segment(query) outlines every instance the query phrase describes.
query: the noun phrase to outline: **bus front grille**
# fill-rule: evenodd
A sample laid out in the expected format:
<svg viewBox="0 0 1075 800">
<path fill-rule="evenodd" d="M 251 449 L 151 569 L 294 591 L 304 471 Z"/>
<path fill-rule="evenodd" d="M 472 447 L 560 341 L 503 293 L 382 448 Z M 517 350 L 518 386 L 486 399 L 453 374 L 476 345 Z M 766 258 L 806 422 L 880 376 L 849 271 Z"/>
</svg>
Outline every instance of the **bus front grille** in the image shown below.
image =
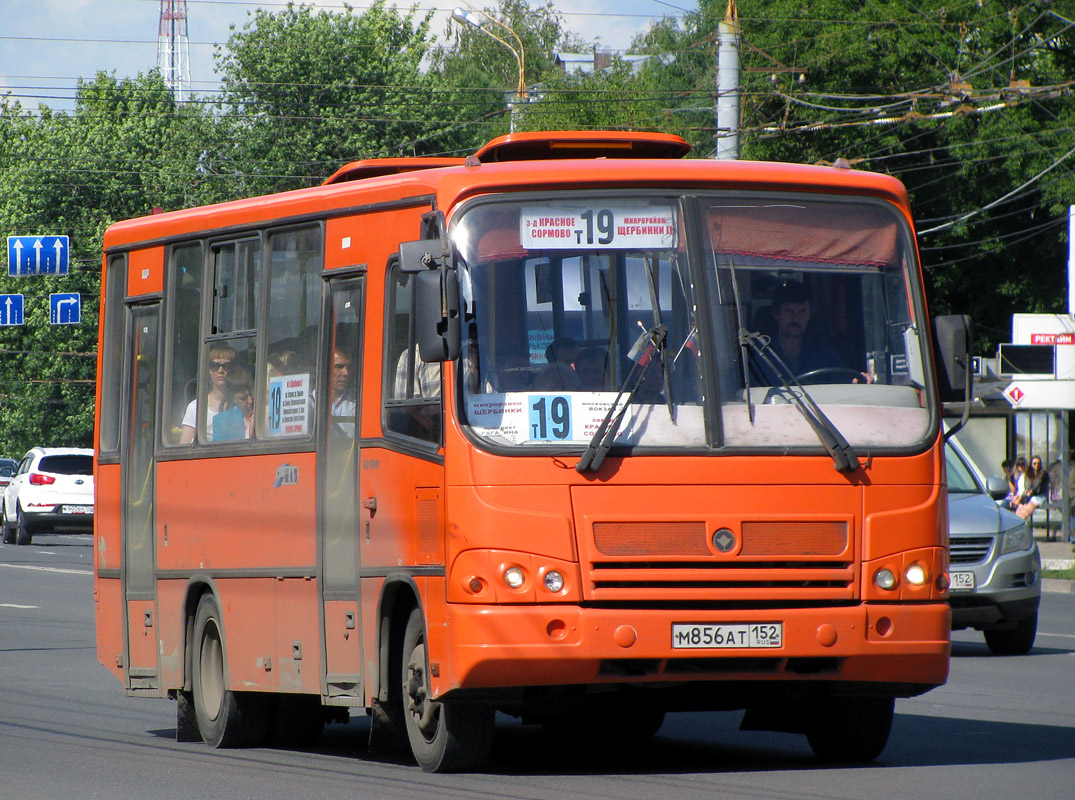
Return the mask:
<svg viewBox="0 0 1075 800">
<path fill-rule="evenodd" d="M 821 562 L 769 561 L 759 562 L 723 561 L 644 562 L 634 561 L 602 561 L 589 564 L 589 599 L 600 602 L 631 598 L 657 600 L 689 599 L 698 601 L 727 600 L 756 601 L 777 599 L 825 601 L 854 599 L 856 592 L 856 573 L 852 562 Z"/>
</svg>

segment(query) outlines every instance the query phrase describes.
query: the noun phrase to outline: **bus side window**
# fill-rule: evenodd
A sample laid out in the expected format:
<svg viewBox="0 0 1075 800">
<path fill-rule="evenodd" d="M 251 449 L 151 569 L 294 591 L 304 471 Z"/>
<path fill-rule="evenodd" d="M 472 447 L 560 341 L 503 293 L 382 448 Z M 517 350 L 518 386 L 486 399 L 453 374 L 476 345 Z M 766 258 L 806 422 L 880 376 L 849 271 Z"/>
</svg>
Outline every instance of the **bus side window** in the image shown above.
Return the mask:
<svg viewBox="0 0 1075 800">
<path fill-rule="evenodd" d="M 196 398 L 199 355 L 201 340 L 199 327 L 203 286 L 202 246 L 195 244 L 175 248 L 171 253 L 170 288 L 170 332 L 171 337 L 169 377 L 166 386 L 166 414 L 163 424 L 164 445 L 182 444 L 182 421 L 189 403 Z"/>
<path fill-rule="evenodd" d="M 273 232 L 268 238 L 268 302 L 265 317 L 267 352 L 257 381 L 254 417 L 259 438 L 307 437 L 313 433 L 317 337 L 320 330 L 323 251 L 323 231 L 318 225 Z"/>
<path fill-rule="evenodd" d="M 443 410 L 441 399 L 441 364 L 423 362 L 419 357 L 414 325 L 415 296 L 413 275 L 401 272 L 398 262 L 389 265 L 386 305 L 386 336 L 383 393 L 384 399 L 383 422 L 385 431 L 430 442 L 440 442 Z"/>
</svg>

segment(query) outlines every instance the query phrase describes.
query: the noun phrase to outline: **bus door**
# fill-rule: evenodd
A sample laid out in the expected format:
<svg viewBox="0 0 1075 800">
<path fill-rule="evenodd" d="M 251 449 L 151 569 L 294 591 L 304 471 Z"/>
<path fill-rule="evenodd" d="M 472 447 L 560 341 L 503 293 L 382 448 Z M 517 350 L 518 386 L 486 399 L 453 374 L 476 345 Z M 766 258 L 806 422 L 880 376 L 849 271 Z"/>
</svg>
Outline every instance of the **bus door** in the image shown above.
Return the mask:
<svg viewBox="0 0 1075 800">
<path fill-rule="evenodd" d="M 323 693 L 333 705 L 361 705 L 363 701 L 359 574 L 360 567 L 358 486 L 360 455 L 359 414 L 361 387 L 361 319 L 364 277 L 330 281 L 328 290 L 326 375 L 321 378 L 328 391 L 319 393 L 318 402 L 325 405 L 318 417 L 323 421 L 318 443 L 318 497 L 320 522 L 319 569 L 322 595 Z"/>
<path fill-rule="evenodd" d="M 128 435 L 122 459 L 123 470 L 122 535 L 123 559 L 122 579 L 126 610 L 125 626 L 127 681 L 130 689 L 158 687 L 158 626 L 155 585 L 155 467 L 154 456 L 157 392 L 157 359 L 160 303 L 131 307 L 131 342 L 127 351 L 130 359 L 126 372 L 129 382 L 129 405 L 127 409 Z"/>
</svg>

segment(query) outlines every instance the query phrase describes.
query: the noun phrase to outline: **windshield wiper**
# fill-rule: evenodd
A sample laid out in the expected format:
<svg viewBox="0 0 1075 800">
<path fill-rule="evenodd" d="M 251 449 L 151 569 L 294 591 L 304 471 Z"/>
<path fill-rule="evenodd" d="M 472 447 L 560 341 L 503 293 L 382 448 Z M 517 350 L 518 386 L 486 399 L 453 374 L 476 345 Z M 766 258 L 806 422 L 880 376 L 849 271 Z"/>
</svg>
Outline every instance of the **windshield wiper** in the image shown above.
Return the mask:
<svg viewBox="0 0 1075 800">
<path fill-rule="evenodd" d="M 648 363 L 654 357 L 663 358 L 663 346 L 668 333 L 664 324 L 658 324 L 641 334 L 629 353 L 634 363 L 620 387 L 616 397 L 574 469 L 581 473 L 599 469 L 615 438 L 627 410 L 642 383 Z M 626 397 L 621 405 L 621 399 L 626 393 Z"/>
<path fill-rule="evenodd" d="M 744 336 L 749 333 L 743 323 L 742 306 L 734 262 L 729 257 L 729 268 L 735 305 L 736 328 L 739 333 L 740 357 L 743 369 L 743 376 L 745 388 L 745 394 L 748 411 L 748 416 L 751 426 L 755 421 L 755 411 L 751 393 L 750 370 L 750 350 Z"/>
<path fill-rule="evenodd" d="M 740 345 L 749 346 L 781 382 L 783 390 L 807 421 L 834 462 L 836 469 L 841 472 L 853 472 L 861 466 L 853 448 L 839 430 L 821 410 L 808 392 L 796 378 L 786 363 L 771 347 L 769 337 L 759 333 L 740 329 Z"/>
</svg>

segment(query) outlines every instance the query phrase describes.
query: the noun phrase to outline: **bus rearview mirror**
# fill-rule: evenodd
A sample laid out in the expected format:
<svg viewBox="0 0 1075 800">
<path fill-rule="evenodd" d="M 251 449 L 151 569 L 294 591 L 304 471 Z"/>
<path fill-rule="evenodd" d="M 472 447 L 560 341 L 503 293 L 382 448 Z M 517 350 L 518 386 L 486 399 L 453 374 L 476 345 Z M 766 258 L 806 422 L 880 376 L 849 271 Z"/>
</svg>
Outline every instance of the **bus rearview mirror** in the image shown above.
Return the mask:
<svg viewBox="0 0 1075 800">
<path fill-rule="evenodd" d="M 942 402 L 969 402 L 971 393 L 968 380 L 971 376 L 970 369 L 973 335 L 973 325 L 970 317 L 965 315 L 944 315 L 935 318 L 933 328 L 935 349 L 936 353 L 938 390 Z"/>
<path fill-rule="evenodd" d="M 457 272 L 450 269 L 428 269 L 416 274 L 416 332 L 420 359 L 425 362 L 440 362 L 453 360 L 460 355 L 460 307 Z"/>
</svg>

